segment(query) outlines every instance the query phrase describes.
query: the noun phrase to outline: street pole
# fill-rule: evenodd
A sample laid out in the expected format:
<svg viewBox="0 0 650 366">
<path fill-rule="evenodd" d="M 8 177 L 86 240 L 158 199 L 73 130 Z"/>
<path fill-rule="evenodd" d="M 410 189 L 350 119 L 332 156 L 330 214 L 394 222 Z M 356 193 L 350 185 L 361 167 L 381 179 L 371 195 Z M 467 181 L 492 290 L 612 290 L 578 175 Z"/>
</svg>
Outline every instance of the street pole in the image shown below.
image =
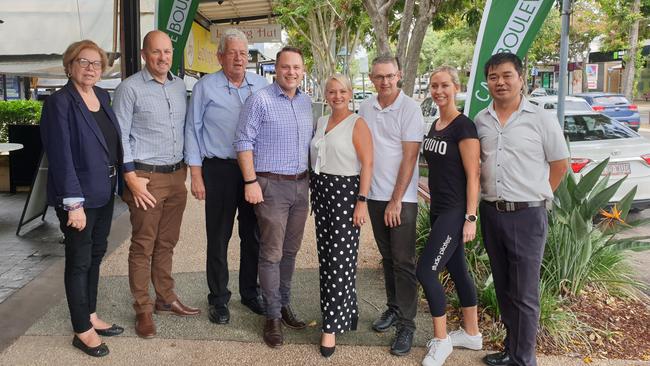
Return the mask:
<svg viewBox="0 0 650 366">
<path fill-rule="evenodd" d="M 564 131 L 565 99 L 567 94 L 568 66 L 568 54 L 569 32 L 569 25 L 571 9 L 571 0 L 562 0 L 561 23 L 560 57 L 559 68 L 559 88 L 558 93 L 557 116 L 559 123 Z"/>
</svg>

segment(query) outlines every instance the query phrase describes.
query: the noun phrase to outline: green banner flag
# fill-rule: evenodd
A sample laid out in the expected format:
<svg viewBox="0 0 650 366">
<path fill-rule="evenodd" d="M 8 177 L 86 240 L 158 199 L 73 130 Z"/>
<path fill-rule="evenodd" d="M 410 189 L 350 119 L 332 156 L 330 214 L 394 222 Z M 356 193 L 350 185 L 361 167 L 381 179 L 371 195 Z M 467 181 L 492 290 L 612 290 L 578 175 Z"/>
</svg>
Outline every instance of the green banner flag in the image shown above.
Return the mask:
<svg viewBox="0 0 650 366">
<path fill-rule="evenodd" d="M 464 113 L 472 119 L 481 110 L 487 107 L 491 99 L 488 90 L 483 68 L 486 61 L 494 54 L 502 52 L 508 52 L 516 54 L 523 59 L 529 49 L 532 42 L 535 38 L 555 0 L 487 0 L 483 14 L 472 62 L 472 69 L 468 86 L 468 95 Z"/>
<path fill-rule="evenodd" d="M 155 28 L 168 34 L 172 41 L 174 51 L 171 72 L 178 75 L 179 69 L 186 42 L 199 4 L 199 0 L 158 0 L 156 4 L 156 24 Z"/>
</svg>

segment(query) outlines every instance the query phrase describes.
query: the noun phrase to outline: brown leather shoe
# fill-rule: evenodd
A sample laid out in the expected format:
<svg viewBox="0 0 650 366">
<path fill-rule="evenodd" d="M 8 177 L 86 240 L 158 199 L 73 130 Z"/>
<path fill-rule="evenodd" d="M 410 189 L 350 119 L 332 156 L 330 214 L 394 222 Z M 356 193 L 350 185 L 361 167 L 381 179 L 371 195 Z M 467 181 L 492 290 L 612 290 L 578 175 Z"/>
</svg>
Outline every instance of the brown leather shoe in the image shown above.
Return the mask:
<svg viewBox="0 0 650 366">
<path fill-rule="evenodd" d="M 306 327 L 306 323 L 303 321 L 297 318 L 290 305 L 281 308 L 282 323 L 286 326 L 293 329 L 302 329 Z"/>
<path fill-rule="evenodd" d="M 178 299 L 170 304 L 165 304 L 156 300 L 155 309 L 155 314 L 171 314 L 179 316 L 190 316 L 197 315 L 201 313 L 200 309 L 187 306 L 183 304 Z"/>
<path fill-rule="evenodd" d="M 281 319 L 267 319 L 264 327 L 263 338 L 266 345 L 272 348 L 277 348 L 283 345 L 283 341 L 282 328 L 281 324 Z"/>
<path fill-rule="evenodd" d="M 136 314 L 135 331 L 138 336 L 146 339 L 153 338 L 156 334 L 156 326 L 153 320 L 152 314 L 153 313 L 149 312 L 142 313 Z"/>
</svg>

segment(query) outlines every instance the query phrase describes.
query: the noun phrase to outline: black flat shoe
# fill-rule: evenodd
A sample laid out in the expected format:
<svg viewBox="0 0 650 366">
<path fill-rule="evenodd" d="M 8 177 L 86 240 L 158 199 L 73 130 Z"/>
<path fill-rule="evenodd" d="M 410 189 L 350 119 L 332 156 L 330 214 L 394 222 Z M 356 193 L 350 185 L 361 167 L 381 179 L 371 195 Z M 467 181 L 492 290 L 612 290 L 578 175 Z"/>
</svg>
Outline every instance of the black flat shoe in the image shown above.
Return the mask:
<svg viewBox="0 0 650 366">
<path fill-rule="evenodd" d="M 101 336 L 105 336 L 108 337 L 112 336 L 116 336 L 123 333 L 124 332 L 124 328 L 118 325 L 114 324 L 109 328 L 103 329 L 99 329 L 95 328 L 96 333 Z"/>
<path fill-rule="evenodd" d="M 330 347 L 326 347 L 321 345 L 320 348 L 320 352 L 323 357 L 327 358 L 331 357 L 334 353 L 336 348 L 336 346 Z"/>
<path fill-rule="evenodd" d="M 75 335 L 72 342 L 73 346 L 81 350 L 88 355 L 94 357 L 101 357 L 105 356 L 109 354 L 109 349 L 105 343 L 101 343 L 99 346 L 93 347 L 89 347 Z"/>
</svg>

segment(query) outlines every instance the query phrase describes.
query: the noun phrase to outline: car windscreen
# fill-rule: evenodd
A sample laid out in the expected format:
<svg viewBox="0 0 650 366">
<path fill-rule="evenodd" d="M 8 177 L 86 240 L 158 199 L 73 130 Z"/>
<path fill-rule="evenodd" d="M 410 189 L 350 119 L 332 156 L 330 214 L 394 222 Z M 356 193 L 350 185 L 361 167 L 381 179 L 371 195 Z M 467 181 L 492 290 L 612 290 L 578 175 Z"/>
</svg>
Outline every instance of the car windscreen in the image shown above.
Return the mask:
<svg viewBox="0 0 650 366">
<path fill-rule="evenodd" d="M 639 135 L 629 128 L 619 122 L 600 114 L 590 114 L 588 115 L 569 115 L 565 116 L 565 121 L 564 132 L 571 142 L 599 140 L 620 139 L 638 137 Z"/>
<path fill-rule="evenodd" d="M 628 100 L 625 97 L 621 96 L 600 96 L 598 97 L 594 97 L 594 104 L 607 105 L 625 105 L 629 104 Z"/>
</svg>

